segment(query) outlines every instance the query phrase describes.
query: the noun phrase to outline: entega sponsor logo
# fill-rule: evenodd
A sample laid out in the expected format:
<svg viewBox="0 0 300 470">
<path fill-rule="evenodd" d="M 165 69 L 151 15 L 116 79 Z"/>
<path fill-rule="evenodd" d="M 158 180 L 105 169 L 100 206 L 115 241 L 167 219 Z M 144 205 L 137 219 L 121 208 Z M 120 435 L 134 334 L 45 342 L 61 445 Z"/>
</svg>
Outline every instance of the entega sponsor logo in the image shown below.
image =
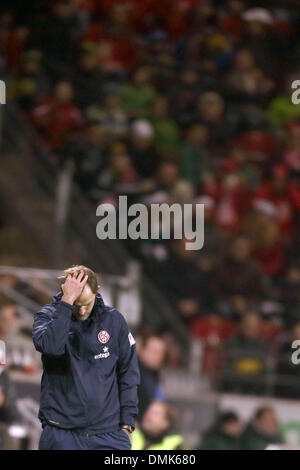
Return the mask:
<svg viewBox="0 0 300 470">
<path fill-rule="evenodd" d="M 103 350 L 104 352 L 94 356 L 94 359 L 101 359 L 106 358 L 110 356 L 110 352 L 109 352 L 107 347 L 104 347 Z"/>
</svg>

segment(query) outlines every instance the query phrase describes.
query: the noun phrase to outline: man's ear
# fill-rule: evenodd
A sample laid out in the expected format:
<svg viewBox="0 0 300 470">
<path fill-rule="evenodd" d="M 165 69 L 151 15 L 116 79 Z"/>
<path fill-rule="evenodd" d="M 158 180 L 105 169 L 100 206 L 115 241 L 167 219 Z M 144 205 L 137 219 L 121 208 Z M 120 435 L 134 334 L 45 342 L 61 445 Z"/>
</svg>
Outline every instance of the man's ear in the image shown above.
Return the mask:
<svg viewBox="0 0 300 470">
<path fill-rule="evenodd" d="M 97 286 L 98 290 L 99 290 L 101 286 L 99 285 Z"/>
</svg>

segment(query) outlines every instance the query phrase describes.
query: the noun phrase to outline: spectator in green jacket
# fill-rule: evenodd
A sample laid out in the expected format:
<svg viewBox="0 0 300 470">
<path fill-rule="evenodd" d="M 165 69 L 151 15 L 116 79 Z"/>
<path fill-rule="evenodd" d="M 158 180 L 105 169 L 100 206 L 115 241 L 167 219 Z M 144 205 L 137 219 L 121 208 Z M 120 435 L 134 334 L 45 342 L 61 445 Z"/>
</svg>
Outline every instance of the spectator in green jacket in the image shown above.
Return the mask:
<svg viewBox="0 0 300 470">
<path fill-rule="evenodd" d="M 283 439 L 280 433 L 278 420 L 274 410 L 272 407 L 265 406 L 257 409 L 252 420 L 244 431 L 241 437 L 241 444 L 242 450 L 264 450 L 270 444 L 279 444 L 283 443 Z"/>
<path fill-rule="evenodd" d="M 154 139 L 154 144 L 157 151 L 162 154 L 166 154 L 167 151 L 175 148 L 179 143 L 179 139 L 180 135 L 178 126 L 174 119 L 168 114 L 168 110 L 169 106 L 168 99 L 164 96 L 158 96 L 155 101 L 152 111 L 150 121 L 153 127 L 155 136 Z"/>
<path fill-rule="evenodd" d="M 270 120 L 273 126 L 277 127 L 281 127 L 285 125 L 290 121 L 300 118 L 300 104 L 293 103 L 292 99 L 292 95 L 295 90 L 292 86 L 293 81 L 299 77 L 288 77 L 285 87 L 285 91 L 281 94 L 277 94 L 275 98 L 271 102 L 266 112 L 267 116 Z"/>
<path fill-rule="evenodd" d="M 153 401 L 149 406 L 143 416 L 140 427 L 133 432 L 131 441 L 132 445 L 131 450 L 150 450 L 154 451 L 177 450 L 182 450 L 186 449 L 186 445 L 182 436 L 174 432 L 177 421 L 177 414 L 176 410 L 168 404 L 163 402 Z"/>
<path fill-rule="evenodd" d="M 148 117 L 156 96 L 156 91 L 152 86 L 150 80 L 150 73 L 146 67 L 140 67 L 134 72 L 132 81 L 122 86 L 121 91 L 121 106 L 123 107 L 130 117 L 135 118 Z"/>
<path fill-rule="evenodd" d="M 199 447 L 200 450 L 240 450 L 240 437 L 242 428 L 240 420 L 238 416 L 235 412 L 231 411 L 225 411 L 219 415 L 215 423 L 210 430 L 208 430 L 204 436 L 202 441 Z"/>
<path fill-rule="evenodd" d="M 208 130 L 203 124 L 195 122 L 189 127 L 186 134 L 186 138 L 182 144 L 181 151 L 181 176 L 192 184 L 200 187 L 203 183 L 204 172 L 207 168 L 207 150 L 206 146 L 208 137 Z"/>
</svg>

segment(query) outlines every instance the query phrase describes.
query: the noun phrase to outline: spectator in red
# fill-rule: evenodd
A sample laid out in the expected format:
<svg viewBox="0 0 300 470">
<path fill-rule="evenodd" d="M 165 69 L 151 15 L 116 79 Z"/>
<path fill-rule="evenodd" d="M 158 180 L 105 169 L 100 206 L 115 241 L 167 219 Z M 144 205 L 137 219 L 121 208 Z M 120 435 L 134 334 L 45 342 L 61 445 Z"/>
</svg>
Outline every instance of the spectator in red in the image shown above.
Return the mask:
<svg viewBox="0 0 300 470">
<path fill-rule="evenodd" d="M 282 240 L 279 226 L 277 221 L 278 213 L 277 206 L 268 200 L 262 199 L 258 199 L 254 201 L 253 208 L 246 216 L 244 225 L 245 231 L 251 239 L 253 244 L 253 256 L 257 261 L 263 273 L 269 276 L 275 276 L 281 273 L 285 265 L 286 259 L 286 247 Z"/>
<path fill-rule="evenodd" d="M 277 221 L 280 231 L 281 236 L 287 239 L 290 239 L 295 229 L 295 213 L 300 210 L 300 190 L 294 183 L 289 180 L 289 172 L 286 166 L 282 164 L 278 164 L 273 167 L 271 179 L 270 181 L 266 180 L 256 192 L 253 199 L 264 199 L 273 203 L 277 210 Z"/>
<path fill-rule="evenodd" d="M 221 349 L 220 349 L 222 342 L 235 334 L 237 330 L 237 326 L 234 322 L 215 313 L 197 318 L 193 321 L 190 328 L 192 337 L 198 339 L 202 340 L 204 348 L 202 356 L 201 371 L 209 374 L 213 377 L 219 369 L 221 362 Z"/>
<path fill-rule="evenodd" d="M 213 314 L 198 318 L 192 323 L 191 328 L 192 336 L 195 338 L 199 338 L 207 340 L 208 344 L 213 345 L 218 345 L 222 341 L 229 338 L 231 336 L 236 332 L 237 328 L 236 324 L 229 320 L 218 315 L 213 313 Z"/>
<path fill-rule="evenodd" d="M 30 32 L 28 28 L 20 25 L 18 26 L 15 25 L 15 19 L 13 13 L 6 11 L 1 15 L 0 20 L 0 41 L 1 49 L 5 58 L 6 65 L 7 69 L 15 70 L 19 65 L 21 56 L 25 49 L 29 38 Z"/>
<path fill-rule="evenodd" d="M 288 168 L 295 171 L 300 172 L 300 122 L 295 121 L 290 123 L 286 127 L 287 132 L 286 139 L 286 147 L 283 154 L 283 159 Z"/>
<path fill-rule="evenodd" d="M 225 8 L 220 12 L 219 17 L 219 21 L 220 29 L 225 33 L 230 36 L 234 39 L 239 39 L 243 36 L 244 28 L 244 23 L 241 18 L 241 14 L 242 14 L 246 6 L 244 1 L 240 0 L 226 0 L 225 4 L 226 4 Z"/>
<path fill-rule="evenodd" d="M 98 60 L 104 72 L 121 74 L 134 66 L 137 58 L 137 48 L 135 47 L 134 38 L 131 28 L 128 4 L 123 2 L 110 5 L 102 14 L 101 21 L 94 21 L 84 33 L 81 39 L 82 43 L 87 42 L 91 42 L 97 45 L 98 51 Z"/>
<path fill-rule="evenodd" d="M 63 152 L 66 144 L 71 137 L 73 132 L 81 126 L 82 122 L 82 117 L 80 111 L 73 102 L 73 89 L 71 83 L 66 81 L 61 81 L 57 83 L 51 96 L 40 103 L 33 109 L 32 114 L 33 121 L 35 124 L 42 138 L 48 146 L 54 151 L 58 153 Z"/>
<path fill-rule="evenodd" d="M 278 147 L 278 143 L 276 141 L 273 136 L 266 132 L 261 130 L 250 130 L 242 133 L 237 140 L 237 144 L 243 148 L 247 155 L 247 160 L 252 164 L 256 166 L 261 170 L 265 168 L 265 167 L 274 155 Z M 247 110 L 247 114 L 251 116 L 251 111 L 248 106 Z"/>
<path fill-rule="evenodd" d="M 215 212 L 215 221 L 218 226 L 227 231 L 232 232 L 238 231 L 242 226 L 244 216 L 249 206 L 250 193 L 242 178 L 236 170 L 229 167 L 229 170 L 224 175 L 219 186 L 219 193 L 217 197 L 217 206 Z"/>
</svg>

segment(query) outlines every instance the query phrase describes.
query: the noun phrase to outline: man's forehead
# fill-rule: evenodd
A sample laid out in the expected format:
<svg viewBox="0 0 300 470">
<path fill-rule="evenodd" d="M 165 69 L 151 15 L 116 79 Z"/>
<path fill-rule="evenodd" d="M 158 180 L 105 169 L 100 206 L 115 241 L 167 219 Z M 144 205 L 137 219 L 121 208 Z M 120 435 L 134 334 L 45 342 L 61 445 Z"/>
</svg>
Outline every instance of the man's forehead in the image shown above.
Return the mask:
<svg viewBox="0 0 300 470">
<path fill-rule="evenodd" d="M 91 302 L 95 296 L 95 295 L 92 291 L 89 285 L 86 285 L 83 290 L 81 294 L 76 301 L 76 305 L 84 305 Z"/>
</svg>

